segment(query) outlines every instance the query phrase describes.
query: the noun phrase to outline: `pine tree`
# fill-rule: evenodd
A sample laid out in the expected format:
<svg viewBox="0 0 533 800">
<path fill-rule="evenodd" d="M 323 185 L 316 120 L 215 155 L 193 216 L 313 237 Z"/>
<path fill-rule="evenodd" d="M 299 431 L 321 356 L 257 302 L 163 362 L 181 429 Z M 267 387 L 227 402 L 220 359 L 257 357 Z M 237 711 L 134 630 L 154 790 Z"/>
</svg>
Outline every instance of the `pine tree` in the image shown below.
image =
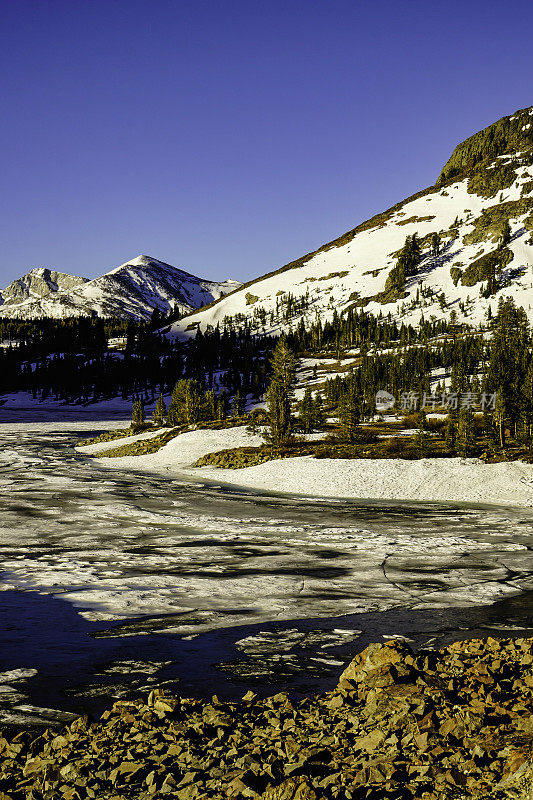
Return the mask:
<svg viewBox="0 0 533 800">
<path fill-rule="evenodd" d="M 444 432 L 445 446 L 447 451 L 453 454 L 456 450 L 457 435 L 458 415 L 458 411 L 454 408 L 449 408 L 445 424 Z"/>
<path fill-rule="evenodd" d="M 166 412 L 166 406 L 162 394 L 160 394 L 155 406 L 153 414 L 153 421 L 155 425 L 159 427 L 163 426 L 165 422 Z"/>
<path fill-rule="evenodd" d="M 195 424 L 198 422 L 200 415 L 200 395 L 197 382 L 193 380 L 188 380 L 186 386 L 183 411 L 185 422 L 190 425 Z"/>
<path fill-rule="evenodd" d="M 167 423 L 170 427 L 174 427 L 180 424 L 179 412 L 180 414 L 179 401 L 179 390 L 178 383 L 176 383 L 172 392 L 171 401 L 168 408 L 167 417 Z"/>
<path fill-rule="evenodd" d="M 397 263 L 390 271 L 385 283 L 385 292 L 393 292 L 397 294 L 404 290 L 406 277 L 405 266 L 404 262 L 402 260 L 398 259 Z"/>
<path fill-rule="evenodd" d="M 267 443 L 276 448 L 288 443 L 291 438 L 292 421 L 291 417 L 290 402 L 288 395 L 280 383 L 273 381 L 270 385 L 266 394 L 268 417 L 268 426 L 265 430 L 264 437 Z"/>
<path fill-rule="evenodd" d="M 505 448 L 505 434 L 506 420 L 509 419 L 511 431 L 516 436 L 523 408 L 523 389 L 527 374 L 529 361 L 528 355 L 531 345 L 531 334 L 527 317 L 523 308 L 517 308 L 512 297 L 500 300 L 497 313 L 493 322 L 493 332 L 490 348 L 490 356 L 485 385 L 487 393 L 497 393 L 495 419 L 498 429 L 500 446 Z"/>
<path fill-rule="evenodd" d="M 306 387 L 300 406 L 298 417 L 298 424 L 301 431 L 305 433 L 309 433 L 313 430 L 315 422 L 315 412 L 314 403 L 310 387 Z"/>
<path fill-rule="evenodd" d="M 411 272 L 415 272 L 421 260 L 421 250 L 420 243 L 416 232 L 411 235 L 411 241 L 409 251 L 410 260 L 409 269 L 409 275 Z"/>
<path fill-rule="evenodd" d="M 494 418 L 498 434 L 498 441 L 499 445 L 502 449 L 505 448 L 506 442 L 506 437 L 505 420 L 507 413 L 505 398 L 503 392 L 498 392 L 495 405 L 494 414 Z"/>
<path fill-rule="evenodd" d="M 135 324 L 131 319 L 127 324 L 126 341 L 126 353 L 130 353 L 134 351 L 136 346 L 137 340 L 137 332 Z"/>
<path fill-rule="evenodd" d="M 164 318 L 161 312 L 158 308 L 155 308 L 152 313 L 149 325 L 150 330 L 156 330 L 162 326 Z"/>
<path fill-rule="evenodd" d="M 205 394 L 203 399 L 202 406 L 202 418 L 209 421 L 215 420 L 217 417 L 217 399 L 215 393 L 213 389 L 209 389 Z"/>
<path fill-rule="evenodd" d="M 528 366 L 523 388 L 523 407 L 524 439 L 529 449 L 533 449 L 533 356 Z"/>
<path fill-rule="evenodd" d="M 421 249 L 417 234 L 415 233 L 411 236 L 407 236 L 403 247 L 398 256 L 397 265 L 405 277 L 415 274 L 421 259 Z"/>
<path fill-rule="evenodd" d="M 227 413 L 227 398 L 225 390 L 219 397 L 217 401 L 216 410 L 216 417 L 218 421 L 222 421 L 226 419 Z"/>
<path fill-rule="evenodd" d="M 360 421 L 359 406 L 354 391 L 348 390 L 341 398 L 339 405 L 339 429 L 340 437 L 345 441 L 352 443 L 356 440 Z"/>
<path fill-rule="evenodd" d="M 487 283 L 486 292 L 485 297 L 490 297 L 494 295 L 498 291 L 499 285 L 498 279 L 496 273 L 496 263 L 493 261 L 490 265 L 490 274 Z"/>
<path fill-rule="evenodd" d="M 136 431 L 143 427 L 145 423 L 145 415 L 144 404 L 143 399 L 139 397 L 134 400 L 132 411 L 132 417 L 131 426 L 132 430 Z"/>
<path fill-rule="evenodd" d="M 457 429 L 457 451 L 460 456 L 465 457 L 472 455 L 475 447 L 474 414 L 470 408 L 465 407 L 460 410 Z"/>
<path fill-rule="evenodd" d="M 291 388 L 295 378 L 295 360 L 294 355 L 283 335 L 278 342 L 273 352 L 271 361 L 272 375 L 270 383 L 266 393 L 267 409 L 267 426 L 264 433 L 265 441 L 275 448 L 279 447 L 290 442 L 292 430 L 291 403 Z"/>
<path fill-rule="evenodd" d="M 318 391 L 314 399 L 314 407 L 313 411 L 314 421 L 314 427 L 321 429 L 325 424 L 325 414 L 324 412 L 322 395 Z"/>
<path fill-rule="evenodd" d="M 447 451 L 453 454 L 456 450 L 457 432 L 457 413 L 454 409 L 450 409 L 448 414 L 445 431 L 445 444 Z"/>
<path fill-rule="evenodd" d="M 232 405 L 232 413 L 234 417 L 239 417 L 242 415 L 244 408 L 244 400 L 239 390 L 237 390 L 233 396 Z"/>
</svg>

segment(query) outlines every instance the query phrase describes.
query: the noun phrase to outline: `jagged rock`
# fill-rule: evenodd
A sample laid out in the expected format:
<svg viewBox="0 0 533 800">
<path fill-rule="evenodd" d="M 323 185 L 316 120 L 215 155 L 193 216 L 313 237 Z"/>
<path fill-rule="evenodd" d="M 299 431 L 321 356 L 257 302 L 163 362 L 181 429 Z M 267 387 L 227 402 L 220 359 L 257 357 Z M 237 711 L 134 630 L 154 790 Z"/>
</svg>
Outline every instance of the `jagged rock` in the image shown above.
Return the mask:
<svg viewBox="0 0 533 800">
<path fill-rule="evenodd" d="M 390 674 L 393 666 L 399 668 L 401 673 L 414 665 L 413 652 L 405 642 L 392 640 L 383 644 L 372 644 L 352 660 L 348 666 L 341 675 L 339 682 L 339 687 L 347 686 L 348 689 L 350 684 L 357 684 L 363 681 L 367 682 L 370 674 L 374 672 L 373 679 L 379 684 L 379 676 L 383 676 L 383 685 L 389 685 L 394 682 L 394 673 Z"/>
<path fill-rule="evenodd" d="M 487 800 L 530 800 L 533 796 L 533 765 L 532 761 L 528 759 L 521 764 L 517 769 L 498 783 L 494 791 L 487 795 Z"/>
<path fill-rule="evenodd" d="M 487 640 L 458 642 L 440 651 L 423 651 L 416 655 L 401 641 L 371 646 L 354 659 L 341 677 L 337 689 L 321 697 L 292 701 L 284 692 L 263 700 L 249 692 L 240 704 L 175 698 L 154 690 L 145 701 L 118 701 L 95 724 L 82 717 L 59 734 L 46 731 L 34 739 L 25 732 L 10 739 L 0 736 L 0 800 L 104 800 L 143 800 L 162 797 L 183 800 L 218 800 L 252 798 L 259 800 L 387 800 L 452 800 L 530 800 L 533 796 L 533 669 L 533 640 Z"/>
<path fill-rule="evenodd" d="M 291 779 L 286 781 L 279 786 L 270 788 L 261 796 L 261 800 L 318 800 L 318 796 L 316 792 L 310 784 L 303 778 L 301 779 Z"/>
</svg>

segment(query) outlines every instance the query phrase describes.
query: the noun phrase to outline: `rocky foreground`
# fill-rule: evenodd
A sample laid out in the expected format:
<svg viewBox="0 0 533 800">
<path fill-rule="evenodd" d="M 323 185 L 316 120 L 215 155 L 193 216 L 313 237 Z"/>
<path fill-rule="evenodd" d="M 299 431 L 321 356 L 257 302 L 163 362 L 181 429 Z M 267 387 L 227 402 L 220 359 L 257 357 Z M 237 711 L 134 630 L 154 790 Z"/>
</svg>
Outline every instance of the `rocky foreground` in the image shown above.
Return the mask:
<svg viewBox="0 0 533 800">
<path fill-rule="evenodd" d="M 295 702 L 282 693 L 262 700 L 249 691 L 239 703 L 171 698 L 154 691 L 146 701 L 118 702 L 94 724 L 82 717 L 61 733 L 47 731 L 36 739 L 22 732 L 9 741 L 0 737 L 0 800 L 53 800 L 151 798 L 210 799 L 319 800 L 323 798 L 421 798 L 533 798 L 533 639 L 498 640 L 490 639 L 455 643 L 440 651 L 428 650 L 415 654 L 402 641 L 371 645 L 350 663 L 333 692 Z"/>
</svg>

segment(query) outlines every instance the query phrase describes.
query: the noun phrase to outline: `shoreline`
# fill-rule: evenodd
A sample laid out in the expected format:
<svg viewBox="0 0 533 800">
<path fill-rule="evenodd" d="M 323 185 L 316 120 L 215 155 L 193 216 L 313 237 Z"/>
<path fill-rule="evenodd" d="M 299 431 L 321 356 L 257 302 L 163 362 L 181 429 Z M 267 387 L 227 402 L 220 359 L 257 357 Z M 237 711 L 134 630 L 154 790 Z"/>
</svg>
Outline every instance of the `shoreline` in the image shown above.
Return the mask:
<svg viewBox="0 0 533 800">
<path fill-rule="evenodd" d="M 193 467 L 194 463 L 205 454 L 229 448 L 261 444 L 261 436 L 246 434 L 244 427 L 227 429 L 192 431 L 180 434 L 156 452 L 147 455 L 98 458 L 99 465 L 106 469 L 122 469 L 162 476 L 210 481 L 236 488 L 287 494 L 312 499 L 320 498 L 361 501 L 461 503 L 533 508 L 533 465 L 515 461 L 487 464 L 476 458 L 427 458 L 413 461 L 400 459 L 318 459 L 308 456 L 272 460 L 258 465 L 237 469 L 223 469 L 215 467 Z M 74 448 L 81 455 L 98 456 L 118 445 L 116 441 Z M 121 444 L 147 438 L 147 433 L 121 440 Z"/>
<path fill-rule="evenodd" d="M 349 662 L 332 691 L 297 700 L 282 692 L 263 699 L 249 689 L 238 702 L 228 702 L 215 695 L 205 700 L 175 696 L 156 689 L 136 699 L 117 701 L 94 722 L 80 716 L 58 735 L 49 731 L 40 736 L 3 738 L 0 791 L 17 798 L 34 789 L 46 800 L 58 797 L 89 797 L 144 798 L 164 795 L 182 800 L 256 798 L 260 800 L 318 800 L 322 798 L 382 800 L 386 797 L 462 798 L 529 799 L 533 782 L 531 755 L 533 732 L 529 710 L 533 691 L 530 673 L 533 639 L 497 639 L 491 638 L 461 641 L 438 650 L 429 648 L 416 653 L 403 641 L 370 644 Z"/>
</svg>

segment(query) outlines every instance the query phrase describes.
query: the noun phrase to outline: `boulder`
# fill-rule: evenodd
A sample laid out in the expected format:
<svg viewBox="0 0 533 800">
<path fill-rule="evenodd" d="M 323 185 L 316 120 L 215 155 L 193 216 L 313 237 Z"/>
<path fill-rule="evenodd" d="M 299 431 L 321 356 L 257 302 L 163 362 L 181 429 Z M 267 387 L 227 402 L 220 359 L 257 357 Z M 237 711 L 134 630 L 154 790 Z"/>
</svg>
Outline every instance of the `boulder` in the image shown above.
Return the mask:
<svg viewBox="0 0 533 800">
<path fill-rule="evenodd" d="M 340 676 L 338 687 L 348 689 L 358 684 L 372 680 L 374 685 L 380 683 L 379 675 L 383 676 L 381 685 L 389 685 L 395 682 L 395 674 L 403 677 L 410 674 L 415 663 L 413 651 L 405 642 L 398 640 L 392 640 L 382 644 L 378 643 L 370 645 L 353 659 Z"/>
</svg>

